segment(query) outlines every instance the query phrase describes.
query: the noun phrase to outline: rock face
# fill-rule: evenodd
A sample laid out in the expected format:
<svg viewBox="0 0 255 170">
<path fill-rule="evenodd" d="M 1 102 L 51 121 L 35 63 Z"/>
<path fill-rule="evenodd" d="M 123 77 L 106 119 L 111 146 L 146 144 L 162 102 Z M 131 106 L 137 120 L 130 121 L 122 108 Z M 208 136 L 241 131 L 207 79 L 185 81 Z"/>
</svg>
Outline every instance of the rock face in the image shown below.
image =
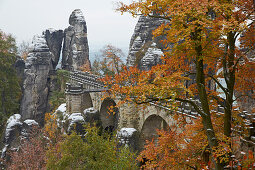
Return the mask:
<svg viewBox="0 0 255 170">
<path fill-rule="evenodd" d="M 49 108 L 48 104 L 49 82 L 48 78 L 50 71 L 54 68 L 51 61 L 54 56 L 49 50 L 44 35 L 40 36 L 35 36 L 32 43 L 33 45 L 33 51 L 29 53 L 26 61 L 25 65 L 23 89 L 24 89 L 21 104 L 21 111 L 22 119 L 27 119 L 29 118 L 39 120 L 43 119 L 44 114 L 47 110 Z"/>
<path fill-rule="evenodd" d="M 68 134 L 71 134 L 72 131 L 76 131 L 77 134 L 83 134 L 84 136 L 85 132 L 85 129 L 83 125 L 85 124 L 85 122 L 84 118 L 81 113 L 72 113 L 68 118 L 69 125 L 67 130 Z"/>
<path fill-rule="evenodd" d="M 91 108 L 85 109 L 83 113 L 83 114 L 85 121 L 85 122 L 92 123 L 97 123 L 101 120 L 100 119 L 99 111 L 95 109 L 92 107 Z"/>
<path fill-rule="evenodd" d="M 152 68 L 151 67 L 160 63 L 161 61 L 160 57 L 163 55 L 163 51 L 161 49 L 157 48 L 157 47 L 156 43 L 152 43 L 150 47 L 147 50 L 142 58 L 138 64 L 139 68 L 144 70 L 148 70 Z"/>
<path fill-rule="evenodd" d="M 137 151 L 138 149 L 137 145 L 138 141 L 138 131 L 136 129 L 132 128 L 123 128 L 118 131 L 117 136 L 119 140 L 119 145 L 121 146 L 126 145 L 130 147 L 133 151 Z"/>
<path fill-rule="evenodd" d="M 64 35 L 63 30 L 57 30 L 51 29 L 47 29 L 44 33 L 46 41 L 50 51 L 51 51 L 54 57 L 52 59 L 53 68 L 56 68 L 57 65 L 59 60 L 62 46 L 63 37 Z"/>
<path fill-rule="evenodd" d="M 6 126 L 3 143 L 4 145 L 2 152 L 1 158 L 5 157 L 5 156 L 7 149 L 11 148 L 12 149 L 18 148 L 20 144 L 20 140 L 25 139 L 23 138 L 28 138 L 31 133 L 31 130 L 33 126 L 38 126 L 38 123 L 34 120 L 26 119 L 28 120 L 22 121 L 21 119 L 21 115 L 19 114 L 13 114 L 8 120 Z"/>
<path fill-rule="evenodd" d="M 43 35 L 37 36 L 33 39 L 31 52 L 28 55 L 27 59 L 25 63 L 24 73 L 22 76 L 24 80 L 22 90 L 23 88 L 23 96 L 21 102 L 21 115 L 23 120 L 28 119 L 34 119 L 41 124 L 43 124 L 45 112 L 49 111 L 49 105 L 48 101 L 50 92 L 54 86 L 52 84 L 51 76 L 54 72 L 58 63 L 60 58 L 63 38 L 64 38 L 63 48 L 62 55 L 62 68 L 67 70 L 78 69 L 84 64 L 90 68 L 89 53 L 86 22 L 82 13 L 80 10 L 74 10 L 71 15 L 69 19 L 70 26 L 66 29 L 64 33 L 60 30 L 49 29 L 43 32 Z M 22 64 L 20 61 L 20 69 L 22 69 Z"/>
<path fill-rule="evenodd" d="M 140 69 L 150 69 L 150 67 L 159 63 L 162 52 L 163 47 L 159 42 L 159 41 L 162 37 L 157 38 L 153 38 L 152 31 L 165 22 L 163 19 L 153 18 L 146 16 L 141 16 L 138 21 L 133 34 L 130 42 L 129 53 L 127 59 L 127 65 L 130 66 L 138 65 Z"/>
<path fill-rule="evenodd" d="M 34 119 L 41 124 L 43 124 L 45 112 L 49 111 L 49 106 L 48 101 L 50 82 L 50 75 L 51 71 L 55 70 L 56 65 L 57 65 L 60 53 L 61 46 L 63 35 L 62 31 L 51 31 L 47 30 L 40 36 L 35 36 L 32 43 L 32 51 L 28 55 L 27 59 L 25 63 L 24 77 L 23 88 L 23 94 L 21 102 L 21 107 L 20 112 L 23 120 L 28 119 Z"/>
<path fill-rule="evenodd" d="M 84 135 L 85 135 L 85 129 L 84 125 L 88 124 L 88 123 L 97 125 L 98 127 L 100 126 L 99 121 L 99 112 L 93 108 L 92 107 L 90 108 L 85 109 L 82 113 L 71 113 L 67 112 L 67 110 L 66 103 L 62 103 L 58 108 L 55 113 L 57 117 L 57 119 L 58 127 L 61 128 L 62 132 L 69 134 L 73 132 L 74 130 L 77 134 Z"/>
<path fill-rule="evenodd" d="M 70 26 L 64 31 L 64 41 L 63 50 L 62 55 L 63 53 L 62 60 L 62 68 L 68 70 L 79 70 L 82 65 L 86 65 L 89 68 L 91 68 L 89 58 L 89 50 L 87 36 L 87 28 L 85 20 L 81 10 L 77 9 L 75 10 L 74 10 L 70 16 L 69 21 Z"/>
</svg>

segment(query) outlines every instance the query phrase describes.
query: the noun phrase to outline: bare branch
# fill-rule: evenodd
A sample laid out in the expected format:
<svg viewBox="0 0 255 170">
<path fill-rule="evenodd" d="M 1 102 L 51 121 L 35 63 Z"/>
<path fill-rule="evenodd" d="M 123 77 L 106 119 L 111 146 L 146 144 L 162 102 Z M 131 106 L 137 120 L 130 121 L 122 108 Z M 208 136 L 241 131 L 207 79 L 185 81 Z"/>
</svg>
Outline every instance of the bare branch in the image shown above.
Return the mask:
<svg viewBox="0 0 255 170">
<path fill-rule="evenodd" d="M 222 89 L 226 96 L 227 94 L 228 96 L 228 92 L 227 89 L 223 87 L 221 83 L 214 77 L 213 76 L 208 74 L 208 77 L 212 78 L 218 86 Z"/>
<path fill-rule="evenodd" d="M 207 116 L 206 113 L 204 113 L 198 105 L 194 102 L 190 100 L 178 98 L 175 98 L 175 100 L 188 103 L 192 105 L 197 112 L 202 116 Z"/>
<path fill-rule="evenodd" d="M 219 100 L 222 99 L 225 101 L 225 99 L 221 98 L 219 96 L 210 95 L 214 99 L 217 100 L 217 103 L 221 106 L 225 108 L 225 105 L 222 103 L 222 101 Z M 219 99 L 220 98 L 220 99 Z"/>
</svg>

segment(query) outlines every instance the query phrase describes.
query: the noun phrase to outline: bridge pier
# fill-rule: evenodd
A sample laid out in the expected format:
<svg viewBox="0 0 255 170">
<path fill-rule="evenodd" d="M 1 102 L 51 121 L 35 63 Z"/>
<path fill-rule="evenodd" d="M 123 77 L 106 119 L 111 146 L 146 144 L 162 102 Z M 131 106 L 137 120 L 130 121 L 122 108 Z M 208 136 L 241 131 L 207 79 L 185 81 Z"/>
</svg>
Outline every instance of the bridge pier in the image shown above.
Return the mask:
<svg viewBox="0 0 255 170">
<path fill-rule="evenodd" d="M 67 84 L 66 95 L 66 103 L 67 103 L 66 107 L 67 109 L 67 113 L 83 113 L 84 110 L 88 108 L 93 107 L 93 106 L 90 94 L 88 92 L 84 92 L 83 89 L 83 84 L 79 84 L 78 86 L 71 86 L 71 84 Z"/>
</svg>

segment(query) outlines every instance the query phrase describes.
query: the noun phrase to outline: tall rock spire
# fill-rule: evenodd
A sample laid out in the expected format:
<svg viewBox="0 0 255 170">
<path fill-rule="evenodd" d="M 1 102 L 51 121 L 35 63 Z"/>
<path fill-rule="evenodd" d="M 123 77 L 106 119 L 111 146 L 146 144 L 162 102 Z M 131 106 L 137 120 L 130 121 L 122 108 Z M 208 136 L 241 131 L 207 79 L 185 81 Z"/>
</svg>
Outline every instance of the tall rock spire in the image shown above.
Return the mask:
<svg viewBox="0 0 255 170">
<path fill-rule="evenodd" d="M 70 26 L 64 31 L 64 42 L 62 56 L 62 68 L 68 70 L 79 70 L 81 66 L 86 65 L 89 69 L 91 66 L 90 67 L 89 54 L 89 50 L 87 36 L 87 29 L 86 22 L 83 15 L 81 10 L 79 9 L 75 9 L 70 16 L 69 21 Z"/>
</svg>

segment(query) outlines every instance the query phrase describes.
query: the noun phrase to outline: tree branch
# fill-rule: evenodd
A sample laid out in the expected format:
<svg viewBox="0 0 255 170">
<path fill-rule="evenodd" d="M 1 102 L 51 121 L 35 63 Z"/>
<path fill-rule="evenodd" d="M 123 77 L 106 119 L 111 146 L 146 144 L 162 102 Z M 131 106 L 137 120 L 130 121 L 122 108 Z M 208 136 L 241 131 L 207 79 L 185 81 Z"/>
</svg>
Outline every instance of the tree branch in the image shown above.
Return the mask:
<svg viewBox="0 0 255 170">
<path fill-rule="evenodd" d="M 211 75 L 208 74 L 208 77 L 212 78 L 218 86 L 222 89 L 226 96 L 228 93 L 227 89 L 222 86 L 222 84 L 220 84 L 220 83 L 216 78 Z"/>
<path fill-rule="evenodd" d="M 154 18 L 158 18 L 165 19 L 171 21 L 171 19 L 172 18 L 163 16 L 157 15 L 152 15 L 148 14 L 148 16 Z"/>
<path fill-rule="evenodd" d="M 192 105 L 197 112 L 202 116 L 207 116 L 207 114 L 202 111 L 198 105 L 194 102 L 186 99 L 176 98 L 175 99 L 175 100 L 188 103 Z"/>
<path fill-rule="evenodd" d="M 240 60 L 243 56 L 240 56 L 236 61 L 236 62 L 233 67 L 233 71 L 235 71 L 238 64 Z"/>
<path fill-rule="evenodd" d="M 137 104 L 147 104 L 151 102 L 161 101 L 169 99 L 173 99 L 177 101 L 184 102 L 191 104 L 198 113 L 202 116 L 207 116 L 195 102 L 190 100 L 178 98 L 167 97 L 162 99 L 156 98 L 149 98 L 148 100 L 144 101 L 140 101 L 140 102 L 135 100 L 133 101 Z"/>
<path fill-rule="evenodd" d="M 219 100 L 219 98 L 224 100 L 225 103 L 225 99 L 221 98 L 219 96 L 210 95 L 211 97 L 214 98 L 215 100 L 217 100 L 217 103 L 221 106 L 225 108 L 224 104 Z M 217 98 L 218 97 L 218 98 Z"/>
<path fill-rule="evenodd" d="M 136 100 L 133 101 L 137 104 L 147 104 L 151 102 L 161 101 L 169 99 L 172 99 L 172 97 L 167 97 L 165 98 L 160 99 L 158 98 L 147 98 L 147 100 L 145 101 L 140 101 L 140 102 Z"/>
</svg>

